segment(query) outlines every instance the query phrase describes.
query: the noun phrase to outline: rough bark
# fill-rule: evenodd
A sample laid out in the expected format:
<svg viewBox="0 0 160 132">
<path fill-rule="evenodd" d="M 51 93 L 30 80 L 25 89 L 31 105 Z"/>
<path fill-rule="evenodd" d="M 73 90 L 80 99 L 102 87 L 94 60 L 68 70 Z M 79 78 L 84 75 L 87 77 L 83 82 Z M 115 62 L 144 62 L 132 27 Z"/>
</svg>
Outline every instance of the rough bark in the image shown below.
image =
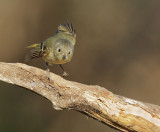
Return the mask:
<svg viewBox="0 0 160 132">
<path fill-rule="evenodd" d="M 160 108 L 159 106 L 142 102 L 127 98 L 122 96 L 116 95 L 104 88 L 99 86 L 87 85 L 79 83 L 66 80 L 59 76 L 52 73 L 50 73 L 50 81 L 46 75 L 46 71 L 41 70 L 41 69 L 18 63 L 6 63 L 0 62 L 0 80 L 9 83 L 21 86 L 37 93 L 43 96 L 52 102 L 54 107 L 56 110 L 71 109 L 79 111 L 98 120 L 98 121 L 102 122 L 119 130 L 124 131 L 129 131 L 152 132 L 160 132 Z"/>
</svg>

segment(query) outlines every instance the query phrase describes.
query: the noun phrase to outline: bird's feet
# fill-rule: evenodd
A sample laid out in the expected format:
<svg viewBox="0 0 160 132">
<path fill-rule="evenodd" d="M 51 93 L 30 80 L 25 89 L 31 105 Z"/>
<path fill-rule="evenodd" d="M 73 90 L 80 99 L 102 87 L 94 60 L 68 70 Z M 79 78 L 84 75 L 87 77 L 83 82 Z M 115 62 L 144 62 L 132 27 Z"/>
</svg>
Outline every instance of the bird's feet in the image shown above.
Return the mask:
<svg viewBox="0 0 160 132">
<path fill-rule="evenodd" d="M 50 79 L 50 71 L 47 69 L 46 74 L 49 81 Z"/>
<path fill-rule="evenodd" d="M 69 74 L 68 73 L 64 71 L 62 75 L 63 79 L 64 78 L 67 76 L 69 76 Z"/>
</svg>

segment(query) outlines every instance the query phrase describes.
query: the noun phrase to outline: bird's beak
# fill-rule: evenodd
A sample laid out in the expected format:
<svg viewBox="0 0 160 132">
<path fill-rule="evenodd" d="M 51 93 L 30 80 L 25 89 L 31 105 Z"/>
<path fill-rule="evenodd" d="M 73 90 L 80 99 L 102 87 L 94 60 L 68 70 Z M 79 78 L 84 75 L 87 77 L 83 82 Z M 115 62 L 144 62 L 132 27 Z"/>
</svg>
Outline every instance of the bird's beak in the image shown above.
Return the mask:
<svg viewBox="0 0 160 132">
<path fill-rule="evenodd" d="M 66 55 L 63 55 L 62 58 L 64 61 L 66 59 Z"/>
</svg>

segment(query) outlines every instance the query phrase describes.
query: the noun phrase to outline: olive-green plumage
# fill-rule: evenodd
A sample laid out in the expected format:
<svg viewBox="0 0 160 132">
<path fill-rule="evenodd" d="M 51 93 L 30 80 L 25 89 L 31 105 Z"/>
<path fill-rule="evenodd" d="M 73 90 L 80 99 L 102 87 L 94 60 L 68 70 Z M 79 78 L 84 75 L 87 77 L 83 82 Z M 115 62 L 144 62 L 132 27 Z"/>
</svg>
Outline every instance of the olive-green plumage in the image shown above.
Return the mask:
<svg viewBox="0 0 160 132">
<path fill-rule="evenodd" d="M 43 58 L 46 63 L 46 64 L 48 68 L 48 64 L 64 64 L 70 61 L 72 58 L 74 50 L 74 46 L 76 41 L 76 34 L 75 30 L 72 25 L 73 24 L 62 24 L 57 27 L 57 30 L 55 35 L 48 38 L 43 42 L 38 44 L 33 44 L 27 47 L 28 48 L 33 48 L 26 57 L 25 60 L 29 60 L 35 58 Z M 64 68 L 60 65 L 62 69 Z"/>
</svg>

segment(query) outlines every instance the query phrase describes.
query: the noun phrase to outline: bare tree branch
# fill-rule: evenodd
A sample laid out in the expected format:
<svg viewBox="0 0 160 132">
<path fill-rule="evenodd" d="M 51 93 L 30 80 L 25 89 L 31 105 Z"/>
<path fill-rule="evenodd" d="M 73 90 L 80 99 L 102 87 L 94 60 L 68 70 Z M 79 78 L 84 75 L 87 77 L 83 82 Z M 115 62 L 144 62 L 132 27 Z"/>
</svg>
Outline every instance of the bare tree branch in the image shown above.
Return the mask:
<svg viewBox="0 0 160 132">
<path fill-rule="evenodd" d="M 56 110 L 71 109 L 79 111 L 88 115 L 112 127 L 122 131 L 130 131 L 153 132 L 160 132 L 160 107 L 156 105 L 149 104 L 138 101 L 133 100 L 122 96 L 116 95 L 102 87 L 98 86 L 86 85 L 75 82 L 65 80 L 61 77 L 51 73 L 49 81 L 46 75 L 46 71 L 33 67 L 24 64 L 16 63 L 6 63 L 0 62 L 0 80 L 21 86 L 37 93 L 43 96 L 52 102 L 54 107 Z"/>
</svg>

